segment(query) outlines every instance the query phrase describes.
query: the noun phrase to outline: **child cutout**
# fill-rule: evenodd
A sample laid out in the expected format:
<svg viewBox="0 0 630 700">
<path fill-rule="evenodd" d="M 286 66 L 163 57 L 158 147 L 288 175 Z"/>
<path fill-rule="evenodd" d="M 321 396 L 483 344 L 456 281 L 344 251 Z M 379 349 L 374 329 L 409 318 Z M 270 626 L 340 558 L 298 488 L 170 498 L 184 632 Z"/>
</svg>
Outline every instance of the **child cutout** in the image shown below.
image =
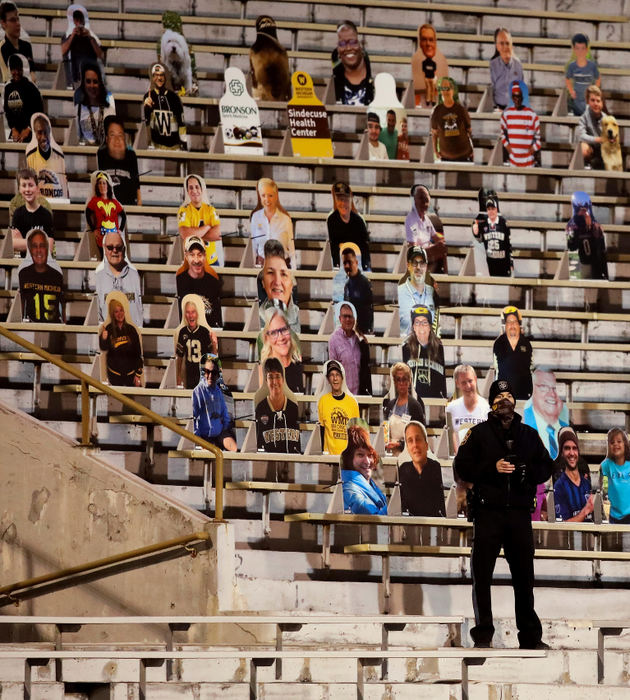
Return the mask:
<svg viewBox="0 0 630 700">
<path fill-rule="evenodd" d="M 142 346 L 141 338 L 137 328 L 131 319 L 128 299 L 125 294 L 119 291 L 113 291 L 108 294 L 106 299 L 107 317 L 99 329 L 99 346 L 102 352 L 106 370 L 108 383 L 115 386 L 140 387 L 144 385 Z"/>
<path fill-rule="evenodd" d="M 96 246 L 95 252 L 100 260 L 103 254 L 103 235 L 112 229 L 112 225 L 119 231 L 124 232 L 126 228 L 126 215 L 122 206 L 115 197 L 113 193 L 113 186 L 109 175 L 103 171 L 96 171 L 91 174 L 91 196 L 86 203 L 85 212 L 88 232 Z"/>
<path fill-rule="evenodd" d="M 30 229 L 42 229 L 48 236 L 51 254 L 54 248 L 53 232 L 53 219 L 50 205 L 45 198 L 41 196 L 35 171 L 29 168 L 19 169 L 17 175 L 18 193 L 12 202 L 16 204 L 11 219 L 11 229 L 14 252 L 19 252 L 23 258 L 27 250 L 26 237 Z"/>
<path fill-rule="evenodd" d="M 565 76 L 566 87 L 569 93 L 568 111 L 576 116 L 581 116 L 586 108 L 586 88 L 593 84 L 601 88 L 601 79 L 597 63 L 591 59 L 588 36 L 578 32 L 572 38 L 572 59 L 566 67 Z"/>
<path fill-rule="evenodd" d="M 284 369 L 280 360 L 274 357 L 269 357 L 262 366 L 264 383 L 256 393 L 254 399 L 258 450 L 270 453 L 286 453 L 301 454 L 300 432 L 298 420 L 298 406 L 295 397 L 286 385 Z"/>
<path fill-rule="evenodd" d="M 285 250 L 287 265 L 295 270 L 295 248 L 292 219 L 279 200 L 278 186 L 272 178 L 260 178 L 257 184 L 257 204 L 250 216 L 251 235 L 255 254 L 255 267 L 262 267 L 264 260 L 264 247 L 267 240 L 278 240 Z"/>
<path fill-rule="evenodd" d="M 200 379 L 199 366 L 203 357 L 210 353 L 218 355 L 218 343 L 216 335 L 207 324 L 203 299 L 195 294 L 188 294 L 181 300 L 182 322 L 174 331 L 174 335 L 176 362 L 176 378 L 178 388 L 194 389 Z"/>
</svg>

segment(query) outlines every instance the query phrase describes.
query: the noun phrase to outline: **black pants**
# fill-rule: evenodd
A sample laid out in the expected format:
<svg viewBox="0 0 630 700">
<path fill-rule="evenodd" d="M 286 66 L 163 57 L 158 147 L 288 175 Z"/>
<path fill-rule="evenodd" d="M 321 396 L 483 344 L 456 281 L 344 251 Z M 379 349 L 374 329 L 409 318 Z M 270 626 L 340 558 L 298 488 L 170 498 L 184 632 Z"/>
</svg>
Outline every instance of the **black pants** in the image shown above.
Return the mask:
<svg viewBox="0 0 630 700">
<path fill-rule="evenodd" d="M 518 636 L 521 648 L 533 648 L 541 641 L 542 629 L 540 621 L 534 609 L 534 568 L 533 564 L 534 548 L 530 514 L 528 510 L 496 509 L 488 509 L 480 508 L 474 520 L 472 560 L 473 602 L 476 626 L 470 632 L 475 643 L 490 644 L 494 631 L 491 600 L 491 583 L 496 560 L 502 546 L 511 572 L 515 601 L 516 624 L 519 631 Z"/>
</svg>

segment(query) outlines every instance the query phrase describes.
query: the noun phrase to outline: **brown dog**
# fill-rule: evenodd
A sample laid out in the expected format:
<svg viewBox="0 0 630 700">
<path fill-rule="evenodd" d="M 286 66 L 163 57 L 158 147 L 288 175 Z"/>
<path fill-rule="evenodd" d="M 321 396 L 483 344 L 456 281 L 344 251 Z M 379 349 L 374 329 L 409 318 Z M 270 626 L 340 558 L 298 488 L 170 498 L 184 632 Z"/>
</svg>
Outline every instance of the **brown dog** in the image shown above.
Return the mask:
<svg viewBox="0 0 630 700">
<path fill-rule="evenodd" d="M 290 97 L 290 79 L 288 57 L 287 51 L 279 42 L 277 38 L 275 21 L 271 17 L 263 15 L 256 20 L 257 37 L 250 50 L 250 63 L 252 83 L 252 95 L 256 100 L 277 101 L 287 101 Z"/>
<path fill-rule="evenodd" d="M 602 118 L 602 129 L 601 134 L 602 138 L 601 149 L 602 159 L 604 162 L 605 170 L 612 171 L 622 171 L 623 167 L 622 156 L 619 135 L 619 127 L 614 116 L 607 115 Z"/>
</svg>

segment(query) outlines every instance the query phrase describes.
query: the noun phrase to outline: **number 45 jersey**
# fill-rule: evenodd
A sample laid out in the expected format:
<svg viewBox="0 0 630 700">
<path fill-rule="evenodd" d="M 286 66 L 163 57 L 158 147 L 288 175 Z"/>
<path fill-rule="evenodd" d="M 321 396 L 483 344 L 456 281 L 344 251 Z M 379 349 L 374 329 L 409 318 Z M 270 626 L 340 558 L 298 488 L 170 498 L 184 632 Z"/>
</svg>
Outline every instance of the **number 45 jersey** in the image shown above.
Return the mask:
<svg viewBox="0 0 630 700">
<path fill-rule="evenodd" d="M 478 238 L 483 242 L 486 250 L 486 254 L 489 272 L 491 276 L 510 276 L 512 264 L 511 255 L 510 230 L 504 217 L 499 215 L 493 223 L 487 218 L 478 220 L 479 230 Z"/>
</svg>

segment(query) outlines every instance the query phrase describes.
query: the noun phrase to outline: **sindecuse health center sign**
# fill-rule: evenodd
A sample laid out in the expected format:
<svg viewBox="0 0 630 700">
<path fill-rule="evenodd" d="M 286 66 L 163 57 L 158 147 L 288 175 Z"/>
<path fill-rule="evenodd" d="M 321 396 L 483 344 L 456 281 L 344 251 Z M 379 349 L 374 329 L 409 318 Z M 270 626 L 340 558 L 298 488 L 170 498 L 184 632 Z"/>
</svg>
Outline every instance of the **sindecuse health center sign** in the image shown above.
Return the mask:
<svg viewBox="0 0 630 700">
<path fill-rule="evenodd" d="M 317 99 L 314 92 L 312 79 L 308 74 L 302 71 L 295 71 L 292 77 L 293 98 L 287 104 L 288 125 L 292 148 L 294 155 L 308 157 L 333 157 L 333 150 L 326 109 L 322 102 Z"/>
</svg>

